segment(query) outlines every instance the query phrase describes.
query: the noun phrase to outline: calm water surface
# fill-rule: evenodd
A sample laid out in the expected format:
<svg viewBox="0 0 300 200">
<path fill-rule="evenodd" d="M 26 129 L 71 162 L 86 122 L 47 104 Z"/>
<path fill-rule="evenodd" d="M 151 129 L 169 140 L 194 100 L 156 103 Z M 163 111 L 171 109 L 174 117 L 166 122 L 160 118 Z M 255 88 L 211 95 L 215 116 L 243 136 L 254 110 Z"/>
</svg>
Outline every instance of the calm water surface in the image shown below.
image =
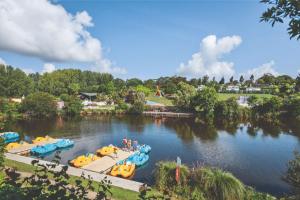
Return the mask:
<svg viewBox="0 0 300 200">
<path fill-rule="evenodd" d="M 195 122 L 195 119 L 174 119 L 170 118 L 162 119 L 156 119 L 149 117 L 142 117 L 124 116 L 120 117 L 104 116 L 99 117 L 92 117 L 75 120 L 68 120 L 58 119 L 43 121 L 24 121 L 11 124 L 8 128 L 23 134 L 25 140 L 30 140 L 37 136 L 49 135 L 53 137 L 64 137 L 73 139 L 76 142 L 74 147 L 61 153 L 62 159 L 62 163 L 66 164 L 70 159 L 88 152 L 94 152 L 102 146 L 110 144 L 121 145 L 121 140 L 125 137 L 132 139 L 137 140 L 141 143 L 149 144 L 152 148 L 149 162 L 144 166 L 137 170 L 133 179 L 139 181 L 146 182 L 152 184 L 154 180 L 153 175 L 153 171 L 155 167 L 155 163 L 161 160 L 175 160 L 178 155 L 182 160 L 182 162 L 190 166 L 194 166 L 198 164 L 204 164 L 218 167 L 231 172 L 246 184 L 254 187 L 260 191 L 268 192 L 275 195 L 281 195 L 290 193 L 291 189 L 281 178 L 285 172 L 288 161 L 293 158 L 293 150 L 300 150 L 300 129 L 297 125 L 282 127 L 260 125 L 247 123 L 226 125 L 226 124 L 207 125 Z M 44 158 L 51 161 L 53 154 Z"/>
</svg>

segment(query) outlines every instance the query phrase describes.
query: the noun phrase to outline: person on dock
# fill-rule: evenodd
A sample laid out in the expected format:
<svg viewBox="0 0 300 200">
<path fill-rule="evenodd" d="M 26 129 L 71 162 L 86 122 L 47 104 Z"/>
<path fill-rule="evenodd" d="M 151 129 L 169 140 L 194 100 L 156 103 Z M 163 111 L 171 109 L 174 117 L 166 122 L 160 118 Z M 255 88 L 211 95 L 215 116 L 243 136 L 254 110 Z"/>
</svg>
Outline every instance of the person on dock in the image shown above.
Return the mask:
<svg viewBox="0 0 300 200">
<path fill-rule="evenodd" d="M 127 143 L 128 141 L 126 137 L 125 137 L 122 142 L 124 146 L 124 149 L 127 149 Z"/>
<path fill-rule="evenodd" d="M 115 158 L 118 158 L 118 153 L 117 155 L 118 149 L 119 148 L 115 147 L 113 149 L 113 153 Z"/>
<path fill-rule="evenodd" d="M 127 145 L 129 151 L 130 151 L 132 147 L 132 143 L 131 140 L 128 140 Z"/>
<path fill-rule="evenodd" d="M 133 142 L 133 150 L 136 151 L 138 146 L 138 142 L 139 141 L 135 140 Z"/>
</svg>

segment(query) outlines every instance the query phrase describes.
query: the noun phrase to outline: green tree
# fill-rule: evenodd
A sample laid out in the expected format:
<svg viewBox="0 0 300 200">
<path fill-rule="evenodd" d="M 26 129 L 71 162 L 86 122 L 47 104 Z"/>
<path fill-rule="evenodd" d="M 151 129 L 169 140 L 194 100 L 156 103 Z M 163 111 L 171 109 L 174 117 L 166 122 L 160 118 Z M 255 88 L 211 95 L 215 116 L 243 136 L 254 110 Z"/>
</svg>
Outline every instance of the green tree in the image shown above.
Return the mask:
<svg viewBox="0 0 300 200">
<path fill-rule="evenodd" d="M 251 84 L 252 83 L 254 83 L 254 77 L 253 73 L 250 77 Z"/>
<path fill-rule="evenodd" d="M 61 99 L 64 101 L 63 114 L 66 116 L 74 116 L 79 115 L 83 107 L 82 101 L 77 97 L 72 95 L 61 95 Z"/>
<path fill-rule="evenodd" d="M 225 78 L 223 76 L 219 82 L 219 84 L 224 84 L 225 82 Z"/>
<path fill-rule="evenodd" d="M 241 74 L 239 81 L 241 83 L 245 82 L 244 81 L 244 78 Z"/>
<path fill-rule="evenodd" d="M 295 151 L 294 154 L 295 158 L 293 160 L 289 161 L 287 167 L 287 171 L 284 177 L 284 180 L 290 184 L 296 189 L 297 195 L 298 198 L 294 198 L 296 199 L 300 198 L 300 156 L 299 152 Z"/>
<path fill-rule="evenodd" d="M 288 21 L 288 26 L 287 30 L 289 35 L 291 39 L 295 37 L 298 41 L 300 38 L 300 1 L 298 0 L 261 0 L 261 3 L 267 4 L 269 6 L 267 10 L 263 13 L 261 17 L 261 21 L 265 22 L 269 22 L 273 26 L 277 23 L 284 23 L 284 21 Z"/>
<path fill-rule="evenodd" d="M 143 81 L 139 79 L 135 78 L 131 78 L 133 79 L 128 79 L 126 82 L 126 86 L 129 87 L 135 87 L 139 85 L 142 85 L 143 83 Z"/>
<path fill-rule="evenodd" d="M 144 110 L 145 100 L 145 94 L 142 92 L 137 92 L 134 96 L 133 103 L 129 110 L 129 113 L 134 114 L 142 114 Z"/>
<path fill-rule="evenodd" d="M 152 92 L 150 88 L 147 87 L 142 85 L 138 85 L 138 87 L 137 85 L 135 89 L 137 92 L 141 92 L 145 94 L 145 96 L 149 96 L 151 93 Z"/>
<path fill-rule="evenodd" d="M 56 103 L 54 96 L 51 95 L 47 93 L 42 92 L 38 92 L 29 95 L 22 101 L 21 106 L 21 110 L 24 112 L 29 114 L 33 117 L 52 117 L 56 115 L 57 108 Z"/>
<path fill-rule="evenodd" d="M 231 83 L 233 83 L 234 79 L 234 77 L 232 75 L 229 81 Z"/>
<path fill-rule="evenodd" d="M 176 93 L 175 102 L 176 105 L 180 108 L 187 110 L 191 109 L 191 101 L 192 97 L 196 94 L 196 90 L 193 86 L 188 84 L 184 82 L 180 82 L 178 85 L 178 89 Z"/>
<path fill-rule="evenodd" d="M 213 118 L 214 116 L 214 112 L 215 106 L 217 102 L 217 93 L 215 89 L 210 87 L 205 87 L 202 91 L 198 91 L 196 95 L 192 98 L 191 104 L 194 109 L 196 112 L 201 114 L 208 118 Z"/>
<path fill-rule="evenodd" d="M 239 119 L 240 115 L 240 111 L 239 106 L 237 102 L 236 98 L 232 97 L 224 101 L 220 101 L 216 103 L 215 110 L 215 116 L 219 116 L 217 117 L 223 119 L 235 120 Z"/>
</svg>

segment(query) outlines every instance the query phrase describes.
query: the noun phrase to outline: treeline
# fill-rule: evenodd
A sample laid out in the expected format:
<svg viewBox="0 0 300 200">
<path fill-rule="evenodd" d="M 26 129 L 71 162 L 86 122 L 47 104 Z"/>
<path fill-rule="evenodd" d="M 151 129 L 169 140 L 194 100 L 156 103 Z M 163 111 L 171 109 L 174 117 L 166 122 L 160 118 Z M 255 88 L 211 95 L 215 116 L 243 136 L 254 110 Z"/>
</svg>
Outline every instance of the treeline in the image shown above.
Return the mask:
<svg viewBox="0 0 300 200">
<path fill-rule="evenodd" d="M 218 81 L 213 77 L 206 76 L 199 78 L 195 78 L 188 80 L 187 78 L 178 76 L 166 77 L 162 77 L 155 79 L 142 80 L 135 78 L 124 80 L 118 78 L 114 78 L 111 74 L 88 71 L 83 71 L 76 69 L 67 69 L 57 70 L 51 73 L 46 73 L 42 74 L 36 73 L 26 75 L 22 70 L 8 66 L 0 65 L 0 96 L 7 97 L 20 97 L 35 92 L 46 92 L 58 97 L 63 94 L 67 94 L 71 95 L 80 92 L 93 92 L 111 95 L 115 94 L 116 92 L 121 93 L 131 88 L 135 88 L 139 86 L 143 86 L 142 91 L 154 91 L 158 85 L 164 94 L 175 94 L 180 88 L 179 83 L 184 82 L 197 88 L 201 85 L 215 88 L 216 91 L 225 91 L 227 85 L 238 85 L 242 92 L 246 87 L 253 86 L 257 86 L 261 87 L 263 92 L 282 95 L 291 94 L 300 91 L 300 78 L 299 76 L 295 79 L 287 75 L 278 76 L 276 77 L 271 74 L 266 74 L 261 77 L 256 77 L 257 81 L 253 75 L 246 81 L 242 75 L 237 81 L 232 77 L 228 80 L 222 78 Z"/>
</svg>

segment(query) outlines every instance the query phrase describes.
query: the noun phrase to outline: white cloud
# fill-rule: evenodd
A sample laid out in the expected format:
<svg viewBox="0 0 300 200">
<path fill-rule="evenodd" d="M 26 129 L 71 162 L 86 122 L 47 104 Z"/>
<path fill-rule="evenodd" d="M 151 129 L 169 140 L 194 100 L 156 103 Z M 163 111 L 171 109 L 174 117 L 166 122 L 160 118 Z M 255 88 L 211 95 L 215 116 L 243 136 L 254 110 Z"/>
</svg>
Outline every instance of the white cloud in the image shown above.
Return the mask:
<svg viewBox="0 0 300 200">
<path fill-rule="evenodd" d="M 26 68 L 24 69 L 20 69 L 23 71 L 28 75 L 29 74 L 34 73 L 36 72 L 32 69 L 30 68 Z"/>
<path fill-rule="evenodd" d="M 0 57 L 0 64 L 5 65 L 6 65 L 6 64 L 5 60 Z"/>
<path fill-rule="evenodd" d="M 56 69 L 55 65 L 54 65 L 50 63 L 45 63 L 43 66 L 42 74 L 45 73 L 50 73 L 56 70 Z"/>
<path fill-rule="evenodd" d="M 211 77 L 216 76 L 214 77 L 219 78 L 223 76 L 227 77 L 231 76 L 235 74 L 234 63 L 232 62 L 221 61 L 222 56 L 229 53 L 238 46 L 239 46 L 242 41 L 241 36 L 229 36 L 218 39 L 215 35 L 209 35 L 202 40 L 200 47 L 200 51 L 192 55 L 192 59 L 188 61 L 187 65 L 182 62 L 177 70 L 177 73 L 191 77 L 207 75 Z"/>
<path fill-rule="evenodd" d="M 248 78 L 253 74 L 255 79 L 259 78 L 265 74 L 269 74 L 267 73 L 274 75 L 274 76 L 278 76 L 280 74 L 273 68 L 275 64 L 275 63 L 272 59 L 270 62 L 260 65 L 260 66 L 249 70 L 244 74 L 246 78 Z"/>
<path fill-rule="evenodd" d="M 30 56 L 36 57 L 48 62 L 58 61 L 63 62 L 75 61 L 76 62 L 89 62 L 93 63 L 98 62 L 105 62 L 106 59 L 103 56 L 103 51 L 100 40 L 91 36 L 91 35 L 87 30 L 87 28 L 93 26 L 92 17 L 85 11 L 79 12 L 74 15 L 66 11 L 61 5 L 53 4 L 49 1 L 45 0 L 0 0 L 0 50 L 8 51 Z M 111 68 L 112 71 L 118 71 L 110 65 L 105 67 Z"/>
<path fill-rule="evenodd" d="M 92 70 L 98 72 L 103 72 L 107 73 L 118 74 L 122 75 L 127 73 L 127 70 L 125 68 L 117 67 L 112 67 L 113 63 L 109 60 L 107 59 L 103 59 L 101 60 L 97 62 L 96 62 L 95 66 L 93 66 Z"/>
</svg>

